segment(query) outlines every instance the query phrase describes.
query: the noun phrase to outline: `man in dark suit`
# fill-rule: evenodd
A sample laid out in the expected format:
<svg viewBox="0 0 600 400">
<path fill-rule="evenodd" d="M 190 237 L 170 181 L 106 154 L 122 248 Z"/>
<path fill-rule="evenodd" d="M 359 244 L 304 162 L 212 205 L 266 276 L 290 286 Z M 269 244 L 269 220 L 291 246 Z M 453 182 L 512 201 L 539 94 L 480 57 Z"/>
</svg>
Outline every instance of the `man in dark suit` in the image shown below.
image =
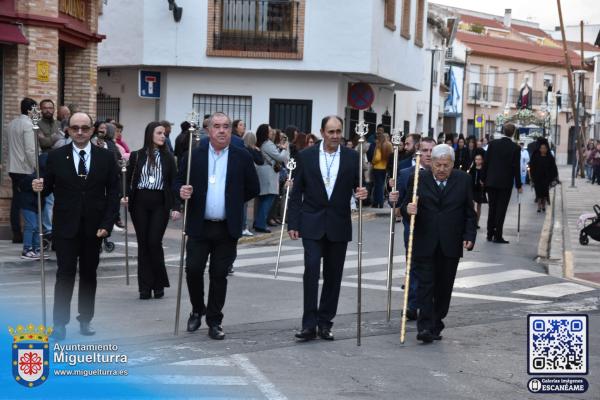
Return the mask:
<svg viewBox="0 0 600 400">
<path fill-rule="evenodd" d="M 53 243 L 56 249 L 58 268 L 56 278 L 53 318 L 54 326 L 54 336 L 58 341 L 66 337 L 66 326 L 70 319 L 70 306 L 79 260 L 79 292 L 78 305 L 80 328 L 80 333 L 89 336 L 95 333 L 90 324 L 94 314 L 94 307 L 97 282 L 96 275 L 99 259 L 101 240 L 110 235 L 119 207 L 119 175 L 113 152 L 91 145 L 90 140 L 93 130 L 93 122 L 90 116 L 84 113 L 78 112 L 70 116 L 68 132 L 73 142 L 48 153 L 46 174 L 43 179 L 35 179 L 32 184 L 34 191 L 38 192 L 43 190 L 43 194 L 54 193 L 55 199 L 53 219 Z"/>
<path fill-rule="evenodd" d="M 321 133 L 323 140 L 318 144 L 300 152 L 297 159 L 298 165 L 289 204 L 288 233 L 292 240 L 303 239 L 305 271 L 303 277 L 304 299 L 304 311 L 302 321 L 302 330 L 296 334 L 296 338 L 303 340 L 311 340 L 316 338 L 317 332 L 322 339 L 333 340 L 335 336 L 331 333 L 332 321 L 336 314 L 347 246 L 352 239 L 352 230 L 350 200 L 353 194 L 359 199 L 364 200 L 367 196 L 367 189 L 359 186 L 359 158 L 358 153 L 340 144 L 343 133 L 341 119 L 335 115 L 323 118 L 321 125 Z M 319 306 L 317 302 L 321 259 L 323 259 L 323 286 Z"/>
<path fill-rule="evenodd" d="M 506 124 L 503 128 L 505 137 L 495 140 L 489 143 L 487 152 L 485 154 L 483 169 L 482 173 L 489 203 L 487 226 L 487 240 L 505 244 L 510 243 L 503 238 L 503 226 L 512 191 L 513 186 L 516 186 L 519 193 L 522 193 L 522 185 L 520 173 L 520 164 L 521 148 L 511 140 L 517 128 L 512 124 Z"/>
<path fill-rule="evenodd" d="M 415 165 L 398 171 L 398 181 L 396 185 L 399 201 L 402 202 L 406 196 L 412 196 L 412 192 L 407 192 L 410 176 L 414 177 Z M 431 167 L 431 156 L 432 150 L 436 143 L 433 138 L 426 137 L 421 140 L 419 145 L 420 159 L 420 170 L 429 170 Z M 418 307 L 417 298 L 417 292 L 418 282 L 413 271 L 411 271 L 410 283 L 408 301 L 407 319 L 412 320 L 416 320 Z M 404 234 L 404 240 L 405 250 L 408 246 L 409 231 L 410 221 L 408 218 L 403 218 Z"/>
<path fill-rule="evenodd" d="M 180 168 L 176 186 L 182 199 L 189 199 L 186 227 L 187 240 L 186 279 L 193 309 L 188 320 L 187 330 L 192 332 L 200 328 L 202 315 L 206 315 L 206 322 L 209 328 L 208 334 L 212 339 L 221 340 L 226 337 L 221 326 L 223 316 L 222 309 L 225 303 L 227 284 L 227 269 L 235 260 L 237 243 L 242 234 L 243 224 L 242 219 L 244 203 L 257 196 L 260 190 L 258 179 L 251 156 L 245 149 L 232 145 L 231 139 L 232 133 L 231 121 L 227 115 L 217 112 L 208 119 L 208 142 L 204 141 L 192 151 L 190 185 L 185 185 L 186 175 L 186 168 Z M 210 255 L 209 275 L 210 279 L 208 301 L 204 303 L 204 272 Z M 185 156 L 181 165 L 188 163 Z"/>
<path fill-rule="evenodd" d="M 418 329 L 417 339 L 427 343 L 442 339 L 440 334 L 444 327 L 442 320 L 447 316 L 455 277 L 459 260 L 463 255 L 463 249 L 472 250 L 476 236 L 476 216 L 473 206 L 471 177 L 463 171 L 453 169 L 454 159 L 454 150 L 448 145 L 442 144 L 433 147 L 431 170 L 420 171 L 417 193 L 418 197 L 417 203 L 412 203 L 411 196 L 406 196 L 401 207 L 404 218 L 416 215 L 413 243 L 413 255 L 412 266 L 419 282 L 417 291 L 419 310 L 417 325 Z M 413 179 L 409 180 L 408 193 L 412 193 Z M 394 199 L 397 192 L 390 195 Z"/>
</svg>

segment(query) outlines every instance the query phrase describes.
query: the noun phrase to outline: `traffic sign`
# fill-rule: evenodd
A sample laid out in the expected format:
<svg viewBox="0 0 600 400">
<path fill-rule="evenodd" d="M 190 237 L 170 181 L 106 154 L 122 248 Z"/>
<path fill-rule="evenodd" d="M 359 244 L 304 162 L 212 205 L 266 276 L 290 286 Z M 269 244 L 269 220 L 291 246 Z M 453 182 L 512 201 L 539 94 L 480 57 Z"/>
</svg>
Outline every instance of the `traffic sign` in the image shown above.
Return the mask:
<svg viewBox="0 0 600 400">
<path fill-rule="evenodd" d="M 475 127 L 478 128 L 484 128 L 485 126 L 485 116 L 482 114 L 477 114 L 475 118 Z"/>
<path fill-rule="evenodd" d="M 156 99 L 160 98 L 160 72 L 156 71 L 151 71 L 139 70 L 139 91 L 138 95 L 142 98 L 147 98 Z"/>
<path fill-rule="evenodd" d="M 361 110 L 368 109 L 372 104 L 374 100 L 374 92 L 372 88 L 369 84 L 360 82 L 351 85 L 348 91 L 348 103 L 352 108 Z"/>
</svg>

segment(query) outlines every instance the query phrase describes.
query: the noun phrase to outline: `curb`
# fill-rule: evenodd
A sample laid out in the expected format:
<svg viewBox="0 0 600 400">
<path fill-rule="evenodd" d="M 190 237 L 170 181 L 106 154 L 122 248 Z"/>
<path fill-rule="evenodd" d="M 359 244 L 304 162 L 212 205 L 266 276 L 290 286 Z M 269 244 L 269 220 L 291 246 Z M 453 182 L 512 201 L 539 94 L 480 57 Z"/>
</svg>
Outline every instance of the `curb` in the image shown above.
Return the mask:
<svg viewBox="0 0 600 400">
<path fill-rule="evenodd" d="M 571 238 L 566 210 L 565 192 L 564 185 L 560 184 L 560 189 L 558 186 L 552 189 L 552 203 L 551 212 L 546 217 L 538 245 L 538 254 L 537 261 L 545 266 L 547 273 L 552 276 L 559 277 L 575 282 L 598 288 L 600 287 L 598 283 L 580 278 L 574 276 L 575 266 L 575 262 L 571 242 Z"/>
</svg>

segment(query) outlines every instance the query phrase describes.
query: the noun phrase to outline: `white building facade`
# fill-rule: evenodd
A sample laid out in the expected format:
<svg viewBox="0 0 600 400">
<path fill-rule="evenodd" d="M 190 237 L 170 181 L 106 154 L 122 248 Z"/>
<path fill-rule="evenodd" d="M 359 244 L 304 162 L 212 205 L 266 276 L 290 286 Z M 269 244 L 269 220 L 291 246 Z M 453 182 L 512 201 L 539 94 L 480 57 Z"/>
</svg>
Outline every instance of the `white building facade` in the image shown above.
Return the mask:
<svg viewBox="0 0 600 400">
<path fill-rule="evenodd" d="M 98 110 L 99 117 L 114 117 L 124 125 L 125 138 L 134 149 L 142 145 L 144 128 L 150 120 L 165 119 L 174 123 L 172 141 L 178 132 L 178 126 L 192 109 L 202 115 L 222 110 L 235 119 L 244 119 L 248 129 L 253 131 L 264 122 L 281 129 L 292 123 L 305 132 L 319 133 L 321 117 L 335 113 L 346 119 L 347 138 L 360 114 L 354 106 L 372 103 L 364 114 L 372 131 L 382 122 L 390 129 L 404 118 L 400 114 L 407 102 L 399 102 L 395 93 L 422 90 L 423 72 L 427 68 L 425 55 L 427 3 L 423 0 L 392 1 L 388 0 L 329 0 L 325 2 L 310 0 L 273 1 L 263 0 L 177 0 L 177 6 L 182 8 L 180 21 L 176 21 L 166 2 L 151 0 L 131 0 L 127 2 L 108 0 L 99 21 L 99 31 L 107 36 L 99 47 L 99 99 L 106 99 L 114 107 Z M 153 89 L 160 87 L 160 99 L 140 98 L 139 70 L 161 73 L 158 82 L 153 82 Z M 367 90 L 350 89 L 355 83 L 363 83 Z"/>
</svg>

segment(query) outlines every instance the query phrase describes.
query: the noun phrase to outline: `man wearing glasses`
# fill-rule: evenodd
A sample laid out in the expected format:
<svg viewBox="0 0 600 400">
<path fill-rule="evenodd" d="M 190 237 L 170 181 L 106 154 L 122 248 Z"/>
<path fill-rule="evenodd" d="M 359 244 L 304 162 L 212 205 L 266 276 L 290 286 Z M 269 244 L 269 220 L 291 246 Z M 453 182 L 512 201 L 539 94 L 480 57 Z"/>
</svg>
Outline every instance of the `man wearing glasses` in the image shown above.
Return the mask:
<svg viewBox="0 0 600 400">
<path fill-rule="evenodd" d="M 70 306 L 75 280 L 78 261 L 80 277 L 78 303 L 80 333 L 88 337 L 95 333 L 90 324 L 94 314 L 95 295 L 97 282 L 96 275 L 102 238 L 109 236 L 119 208 L 119 195 L 118 172 L 114 157 L 110 151 L 91 145 L 90 140 L 93 129 L 93 122 L 89 114 L 77 112 L 70 117 L 67 130 L 73 142 L 49 153 L 46 173 L 43 179 L 35 179 L 32 184 L 33 190 L 45 194 L 55 193 L 53 236 L 58 264 L 53 313 L 54 335 L 55 340 L 63 340 L 66 336 L 66 326 L 70 319 Z"/>
</svg>

